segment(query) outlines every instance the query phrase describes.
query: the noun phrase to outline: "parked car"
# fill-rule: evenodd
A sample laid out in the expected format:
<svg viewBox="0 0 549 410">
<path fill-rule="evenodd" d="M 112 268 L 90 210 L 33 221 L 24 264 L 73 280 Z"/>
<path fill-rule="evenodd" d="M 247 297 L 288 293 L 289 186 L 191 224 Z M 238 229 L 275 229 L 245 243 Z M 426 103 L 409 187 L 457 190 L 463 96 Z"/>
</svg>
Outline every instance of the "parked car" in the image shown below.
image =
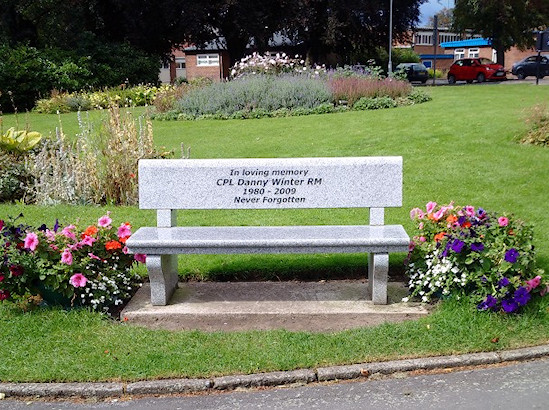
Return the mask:
<svg viewBox="0 0 549 410">
<path fill-rule="evenodd" d="M 537 70 L 537 66 L 538 56 L 536 55 L 526 57 L 526 58 L 512 65 L 512 74 L 521 80 L 529 76 L 536 76 Z M 549 76 L 549 58 L 545 55 L 540 56 L 539 78 L 543 78 L 545 76 Z"/>
<path fill-rule="evenodd" d="M 448 73 L 448 83 L 453 84 L 457 81 L 466 81 L 467 83 L 471 83 L 475 80 L 480 83 L 481 83 L 487 80 L 502 80 L 506 79 L 506 74 L 503 66 L 499 64 L 494 63 L 490 60 L 485 58 L 465 58 L 455 61 L 452 65 Z"/>
<path fill-rule="evenodd" d="M 418 81 L 425 83 L 429 76 L 426 66 L 420 63 L 401 63 L 397 65 L 396 69 L 404 71 L 409 82 Z"/>
</svg>

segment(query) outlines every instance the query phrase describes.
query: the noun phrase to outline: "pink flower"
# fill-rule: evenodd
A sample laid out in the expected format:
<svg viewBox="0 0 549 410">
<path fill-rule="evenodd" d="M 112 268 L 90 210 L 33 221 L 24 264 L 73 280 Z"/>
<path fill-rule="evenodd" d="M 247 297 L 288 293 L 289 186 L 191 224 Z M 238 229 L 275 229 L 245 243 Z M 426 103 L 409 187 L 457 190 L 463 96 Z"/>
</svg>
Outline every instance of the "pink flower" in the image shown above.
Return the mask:
<svg viewBox="0 0 549 410">
<path fill-rule="evenodd" d="M 52 250 L 57 251 L 60 249 L 54 244 L 50 244 L 49 246 Z"/>
<path fill-rule="evenodd" d="M 412 220 L 416 218 L 421 219 L 423 219 L 424 215 L 423 211 L 419 208 L 415 208 L 410 211 L 410 217 Z"/>
<path fill-rule="evenodd" d="M 475 215 L 475 211 L 473 206 L 466 206 L 465 209 L 466 215 L 469 217 L 473 217 Z"/>
<path fill-rule="evenodd" d="M 428 204 L 427 202 L 426 209 L 427 213 L 431 213 L 437 205 L 437 203 L 435 202 L 429 202 Z"/>
<path fill-rule="evenodd" d="M 438 221 L 443 217 L 445 212 L 446 212 L 446 208 L 444 207 L 438 211 L 433 214 L 433 218 L 437 221 Z"/>
<path fill-rule="evenodd" d="M 426 240 L 427 239 L 423 236 L 420 236 L 419 239 L 420 242 L 425 242 Z"/>
<path fill-rule="evenodd" d="M 540 285 L 541 281 L 541 275 L 540 277 L 539 275 L 534 278 L 530 280 L 526 281 L 527 286 L 526 287 L 528 292 Z"/>
<path fill-rule="evenodd" d="M 102 259 L 90 252 L 89 254 L 88 252 L 88 256 L 93 259 L 101 261 L 103 261 Z"/>
<path fill-rule="evenodd" d="M 71 277 L 69 281 L 72 286 L 76 288 L 81 287 L 85 287 L 87 283 L 87 279 L 84 275 L 80 273 L 77 273 L 72 276 Z"/>
<path fill-rule="evenodd" d="M 119 226 L 117 234 L 119 238 L 128 237 L 131 235 L 130 225 L 125 223 L 121 224 L 120 227 Z"/>
<path fill-rule="evenodd" d="M 103 216 L 98 219 L 98 225 L 101 227 L 109 228 L 112 222 L 112 219 L 108 216 L 110 215 L 110 211 L 105 215 Z"/>
<path fill-rule="evenodd" d="M 122 251 L 124 254 L 128 254 L 129 252 L 129 250 L 127 246 L 125 246 L 122 248 Z"/>
<path fill-rule="evenodd" d="M 134 259 L 139 262 L 141 263 L 145 263 L 146 261 L 146 255 L 144 254 L 137 253 L 135 254 L 134 255 Z"/>
<path fill-rule="evenodd" d="M 76 240 L 76 237 L 72 230 L 75 229 L 75 226 L 71 224 L 71 225 L 68 226 L 64 228 L 63 229 L 61 233 L 61 234 L 70 239 L 75 240 Z"/>
<path fill-rule="evenodd" d="M 499 219 L 498 217 L 498 223 L 500 227 L 504 227 L 508 225 L 509 221 L 508 218 L 504 217 L 500 217 Z"/>
<path fill-rule="evenodd" d="M 32 251 L 36 250 L 37 247 L 39 242 L 38 237 L 36 233 L 31 232 L 26 235 L 26 236 L 24 240 L 24 248 L 29 249 Z"/>
<path fill-rule="evenodd" d="M 65 264 L 70 265 L 73 263 L 73 259 L 71 251 L 67 248 L 63 250 L 61 257 L 61 262 Z"/>
<path fill-rule="evenodd" d="M 55 241 L 55 232 L 52 231 L 48 229 L 46 229 L 45 234 L 48 241 L 51 242 Z"/>
<path fill-rule="evenodd" d="M 424 223 L 422 222 L 420 222 L 419 227 L 420 231 L 421 230 L 424 228 Z"/>
<path fill-rule="evenodd" d="M 92 246 L 96 239 L 90 236 L 87 235 L 79 242 L 80 246 L 88 245 L 86 246 Z"/>
</svg>

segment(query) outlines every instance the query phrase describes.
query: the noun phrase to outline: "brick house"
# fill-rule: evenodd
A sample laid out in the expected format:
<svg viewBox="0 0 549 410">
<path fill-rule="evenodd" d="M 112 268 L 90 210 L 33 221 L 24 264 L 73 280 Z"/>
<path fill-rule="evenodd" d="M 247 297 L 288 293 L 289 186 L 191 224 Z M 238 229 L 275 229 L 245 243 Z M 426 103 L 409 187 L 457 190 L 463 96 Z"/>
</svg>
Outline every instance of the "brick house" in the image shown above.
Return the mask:
<svg viewBox="0 0 549 410">
<path fill-rule="evenodd" d="M 228 53 L 223 47 L 211 42 L 200 48 L 193 45 L 186 45 L 178 49 L 173 50 L 169 61 L 164 63 L 161 68 L 159 78 L 162 83 L 173 83 L 176 79 L 181 78 L 188 80 L 200 77 L 209 78 L 216 82 L 229 77 L 229 57 Z"/>
</svg>

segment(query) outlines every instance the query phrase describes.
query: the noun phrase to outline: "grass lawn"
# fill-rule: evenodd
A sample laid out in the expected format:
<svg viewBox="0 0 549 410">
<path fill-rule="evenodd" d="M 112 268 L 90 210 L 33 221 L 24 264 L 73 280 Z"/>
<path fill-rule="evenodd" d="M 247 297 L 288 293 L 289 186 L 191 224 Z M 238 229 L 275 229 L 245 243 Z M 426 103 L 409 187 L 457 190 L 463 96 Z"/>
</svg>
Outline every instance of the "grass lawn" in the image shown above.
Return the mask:
<svg viewBox="0 0 549 410">
<path fill-rule="evenodd" d="M 548 101 L 547 87 L 509 84 L 489 85 L 426 88 L 434 100 L 421 105 L 384 110 L 256 120 L 173 122 L 154 122 L 155 144 L 178 151 L 182 142 L 192 147 L 192 158 L 343 156 L 402 155 L 404 159 L 404 204 L 402 208 L 387 210 L 387 223 L 402 223 L 411 235 L 413 231 L 408 215 L 410 209 L 432 201 L 480 206 L 492 210 L 511 213 L 534 224 L 539 266 L 549 270 L 549 222 L 546 217 L 545 195 L 549 170 L 549 149 L 517 145 L 516 138 L 526 130 L 525 117 L 534 104 Z M 549 339 L 549 321 L 546 300 L 532 305 L 524 315 L 512 317 L 477 313 L 466 302 L 445 301 L 431 317 L 415 322 L 322 335 L 279 331 L 271 332 L 214 333 L 150 331 L 112 322 L 86 312 L 41 311 L 22 315 L 8 306 L 0 307 L 0 381 L 18 381 L 136 379 L 256 372 L 404 357 L 488 350 L 543 343 Z M 262 277 L 267 278 L 330 278 L 365 274 L 364 255 L 266 255 L 262 256 L 229 255 L 225 256 L 195 256 L 179 260 L 182 276 L 214 279 Z M 180 211 L 179 223 L 200 225 L 345 224 L 365 223 L 368 211 L 362 209 L 340 210 Z M 53 224 L 55 218 L 68 222 L 78 219 L 84 224 L 95 222 L 107 209 L 112 210 L 115 221 L 131 221 L 134 227 L 154 223 L 154 213 L 130 207 L 28 206 L 17 204 L 0 204 L 0 218 L 24 212 L 27 224 Z M 59 123 L 56 115 L 30 114 L 19 116 L 20 125 L 28 121 L 33 130 L 49 133 Z M 76 114 L 61 114 L 62 127 L 69 136 L 77 132 Z M 391 272 L 401 271 L 404 255 L 391 255 Z M 3 130 L 15 124 L 14 116 L 3 115 Z M 94 112 L 90 116 L 94 121 L 104 113 Z M 490 343 L 497 336 L 499 343 Z"/>
</svg>

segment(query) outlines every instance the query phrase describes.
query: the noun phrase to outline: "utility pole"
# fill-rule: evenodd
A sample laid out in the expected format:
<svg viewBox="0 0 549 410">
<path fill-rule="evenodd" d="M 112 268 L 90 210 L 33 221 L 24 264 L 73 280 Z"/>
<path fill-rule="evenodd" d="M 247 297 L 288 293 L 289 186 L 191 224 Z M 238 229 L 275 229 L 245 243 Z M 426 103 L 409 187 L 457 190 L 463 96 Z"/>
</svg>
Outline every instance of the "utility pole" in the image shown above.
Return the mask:
<svg viewBox="0 0 549 410">
<path fill-rule="evenodd" d="M 392 24 L 393 10 L 393 0 L 390 0 L 389 21 L 389 48 L 388 57 L 389 55 L 388 64 L 388 75 L 392 75 L 392 28 L 393 22 Z"/>
<path fill-rule="evenodd" d="M 433 79 L 432 84 L 435 85 L 436 79 L 436 64 L 437 58 L 438 36 L 438 16 L 436 13 L 433 18 L 433 23 L 434 27 L 433 30 Z"/>
</svg>

